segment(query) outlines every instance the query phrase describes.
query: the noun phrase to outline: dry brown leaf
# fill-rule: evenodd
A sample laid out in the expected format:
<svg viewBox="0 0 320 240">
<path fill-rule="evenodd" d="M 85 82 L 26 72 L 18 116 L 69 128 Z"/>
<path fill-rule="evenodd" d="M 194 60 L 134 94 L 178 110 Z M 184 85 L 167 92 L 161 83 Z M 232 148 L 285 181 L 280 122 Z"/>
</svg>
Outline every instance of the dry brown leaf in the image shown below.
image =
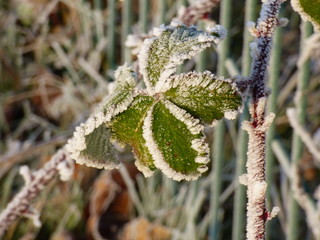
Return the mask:
<svg viewBox="0 0 320 240">
<path fill-rule="evenodd" d="M 94 239 L 115 239 L 115 238 L 119 231 L 130 219 L 130 215 L 133 205 L 126 186 L 118 170 L 114 170 L 110 171 L 103 171 L 99 177 L 96 180 L 93 187 L 93 191 L 91 195 L 89 207 L 89 215 L 87 229 L 90 236 Z M 136 168 L 129 165 L 127 165 L 127 169 L 131 177 L 134 179 L 137 173 Z"/>
<path fill-rule="evenodd" d="M 137 218 L 127 223 L 129 224 L 126 224 L 123 230 L 118 239 L 121 240 L 167 240 L 171 239 L 171 234 L 170 230 L 166 227 L 159 224 L 155 224 L 150 222 L 144 218 Z"/>
</svg>

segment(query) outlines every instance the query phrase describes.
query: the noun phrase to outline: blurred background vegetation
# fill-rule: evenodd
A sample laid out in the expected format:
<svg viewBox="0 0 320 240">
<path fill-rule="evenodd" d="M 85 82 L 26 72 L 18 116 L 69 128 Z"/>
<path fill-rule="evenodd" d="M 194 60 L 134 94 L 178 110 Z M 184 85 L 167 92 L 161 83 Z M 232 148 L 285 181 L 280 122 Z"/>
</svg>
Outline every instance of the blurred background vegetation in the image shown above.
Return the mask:
<svg viewBox="0 0 320 240">
<path fill-rule="evenodd" d="M 169 0 L 0 0 L 0 193 L 0 212 L 24 184 L 18 173 L 20 165 L 28 165 L 32 169 L 39 169 L 71 135 L 75 126 L 84 121 L 96 104 L 111 91 L 114 70 L 125 61 L 136 66 L 136 49 L 152 28 L 171 21 L 182 7 L 197 1 Z M 237 176 L 243 174 L 246 148 L 246 136 L 239 128 L 239 120 L 225 122 L 214 131 L 210 128 L 206 129 L 208 140 L 212 146 L 213 168 L 197 181 L 177 183 L 158 173 L 146 180 L 136 169 L 129 149 L 121 154 L 127 170 L 102 171 L 77 165 L 72 180 L 66 183 L 52 182 L 39 196 L 33 207 L 40 211 L 42 226 L 38 228 L 34 227 L 31 220 L 22 218 L 10 227 L 2 239 L 113 239 L 188 239 L 192 240 L 213 239 L 245 239 L 245 188 L 238 185 Z M 280 15 L 289 19 L 289 24 L 277 32 L 270 70 L 272 90 L 269 107 L 278 114 L 268 139 L 269 149 L 268 153 L 267 174 L 269 186 L 268 195 L 269 206 L 276 205 L 281 208 L 280 215 L 269 223 L 268 239 L 317 239 L 307 225 L 307 217 L 304 210 L 289 203 L 292 197 L 290 180 L 279 163 L 274 159 L 271 144 L 274 138 L 288 156 L 292 153 L 293 131 L 284 112 L 289 107 L 300 103 L 294 103 L 297 89 L 304 97 L 301 107 L 305 110 L 302 117 L 304 126 L 320 141 L 319 133 L 315 134 L 320 126 L 320 48 L 315 48 L 308 54 L 304 47 L 312 45 L 306 39 L 313 32 L 308 24 L 300 24 L 300 18 L 286 2 Z M 223 0 L 210 13 L 202 16 L 198 23 L 199 29 L 218 22 L 228 28 L 228 39 L 218 51 L 211 49 L 184 64 L 179 71 L 202 70 L 206 69 L 227 77 L 241 74 L 248 76 L 250 68 L 250 57 L 248 49 L 249 37 L 244 22 L 257 19 L 261 3 L 255 0 L 239 1 Z M 320 183 L 319 166 L 307 149 L 300 143 L 301 152 L 295 156 L 303 189 L 312 197 Z M 303 57 L 306 76 L 301 77 L 302 68 L 296 65 Z M 127 34 L 134 34 L 128 42 L 126 47 Z M 299 80 L 305 83 L 301 91 Z M 295 216 L 290 215 L 291 211 L 297 211 Z M 288 237 L 294 232 L 295 238 Z M 313 44 L 319 47 L 319 41 Z"/>
</svg>

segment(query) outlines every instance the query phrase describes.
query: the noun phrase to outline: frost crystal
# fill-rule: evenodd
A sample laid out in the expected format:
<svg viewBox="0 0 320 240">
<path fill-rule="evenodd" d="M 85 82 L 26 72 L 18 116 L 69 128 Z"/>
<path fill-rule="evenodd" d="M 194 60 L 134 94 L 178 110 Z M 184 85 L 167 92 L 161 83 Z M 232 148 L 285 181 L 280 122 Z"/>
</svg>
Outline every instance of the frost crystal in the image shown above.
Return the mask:
<svg viewBox="0 0 320 240">
<path fill-rule="evenodd" d="M 224 40 L 227 36 L 227 30 L 221 25 L 215 25 L 215 26 L 211 28 L 209 27 L 208 26 L 207 31 L 211 33 L 212 34 L 217 34 L 219 36 L 220 40 Z"/>
<path fill-rule="evenodd" d="M 238 111 L 227 111 L 226 113 L 225 111 L 224 117 L 227 119 L 232 120 L 236 119 L 236 117 L 238 113 Z"/>
<path fill-rule="evenodd" d="M 199 120 L 194 118 L 188 113 L 184 110 L 178 107 L 170 101 L 166 100 L 165 103 L 166 108 L 170 111 L 171 115 L 172 114 L 178 119 L 184 123 L 185 123 L 188 128 L 193 135 L 198 134 L 203 131 L 204 127 L 205 126 L 201 125 Z"/>
</svg>

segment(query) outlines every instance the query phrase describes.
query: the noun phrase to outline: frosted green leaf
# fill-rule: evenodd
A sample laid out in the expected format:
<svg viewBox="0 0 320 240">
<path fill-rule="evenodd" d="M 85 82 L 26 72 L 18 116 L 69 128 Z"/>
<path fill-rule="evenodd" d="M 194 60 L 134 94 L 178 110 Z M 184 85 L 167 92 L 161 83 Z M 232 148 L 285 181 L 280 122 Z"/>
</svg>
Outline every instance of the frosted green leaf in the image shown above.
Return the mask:
<svg viewBox="0 0 320 240">
<path fill-rule="evenodd" d="M 304 21 L 310 21 L 313 25 L 316 31 L 320 32 L 320 0 L 291 0 L 291 3 L 295 11 L 297 11 L 300 15 Z"/>
<path fill-rule="evenodd" d="M 165 27 L 163 26 L 155 30 L 157 36 L 150 39 L 146 39 L 139 55 L 139 63 L 140 69 L 149 92 L 161 92 L 165 86 L 163 85 L 169 76 L 175 72 L 178 65 L 182 64 L 184 60 L 189 59 L 206 48 L 214 46 L 218 41 L 220 36 L 215 32 L 210 33 L 196 30 L 193 26 L 189 28 L 184 25 L 178 25 L 174 26 L 170 25 Z"/>
<path fill-rule="evenodd" d="M 170 89 L 163 94 L 167 99 L 171 101 L 181 108 L 185 110 L 193 116 L 193 117 L 201 119 L 204 123 L 210 123 L 223 117 L 229 118 L 233 118 L 238 111 L 242 104 L 242 97 L 232 82 L 215 76 L 208 71 L 201 73 L 192 72 L 171 77 L 168 82 Z"/>
<path fill-rule="evenodd" d="M 118 161 L 116 157 L 114 147 L 112 143 L 110 142 L 111 130 L 107 128 L 103 123 L 97 128 L 89 135 L 85 136 L 86 148 L 80 152 L 80 158 L 85 159 L 85 164 L 89 166 L 93 166 L 99 168 L 113 169 L 118 165 Z"/>
<path fill-rule="evenodd" d="M 146 141 L 146 145 L 152 155 L 156 167 L 169 177 L 177 181 L 184 180 L 193 180 L 198 178 L 203 172 L 207 170 L 207 164 L 209 160 L 208 155 L 209 150 L 208 146 L 204 141 L 203 126 L 199 124 L 199 120 L 195 119 L 189 114 L 169 101 L 161 102 L 156 103 L 152 108 L 150 108 L 145 119 L 143 129 L 143 136 Z"/>
<path fill-rule="evenodd" d="M 71 156 L 75 159 L 78 164 L 84 164 L 91 167 L 99 168 L 112 169 L 117 167 L 118 163 L 115 152 L 114 147 L 110 141 L 111 130 L 107 128 L 103 123 L 100 126 L 96 128 L 89 134 L 85 135 L 83 131 L 85 129 L 79 127 L 75 133 L 75 137 L 68 141 L 67 148 L 71 153 Z M 83 135 L 79 138 L 78 134 Z"/>
<path fill-rule="evenodd" d="M 114 118 L 110 124 L 110 126 L 113 131 L 113 137 L 120 142 L 128 144 L 132 146 L 133 152 L 136 158 L 136 162 L 135 163 L 139 170 L 143 172 L 145 176 L 150 176 L 155 169 L 154 162 L 151 155 L 148 150 L 146 146 L 146 142 L 142 135 L 142 130 L 143 122 L 145 118 L 147 112 L 154 102 L 154 98 L 147 96 L 137 96 L 134 100 L 131 106 L 125 111 L 121 113 Z"/>
<path fill-rule="evenodd" d="M 113 92 L 103 100 L 97 110 L 99 112 L 103 112 L 106 116 L 106 122 L 110 120 L 114 116 L 123 111 L 130 105 L 133 100 L 136 83 L 136 75 L 132 68 L 126 65 L 119 67 L 115 73 L 115 84 Z"/>
<path fill-rule="evenodd" d="M 68 141 L 67 148 L 71 155 L 71 156 L 77 163 L 99 168 L 111 168 L 116 166 L 115 164 L 111 164 L 116 160 L 112 156 L 114 155 L 114 151 L 110 142 L 110 130 L 106 128 L 105 124 L 109 122 L 116 115 L 126 110 L 128 106 L 132 103 L 135 92 L 135 75 L 132 69 L 125 65 L 118 68 L 115 74 L 116 81 L 115 83 L 114 92 L 107 96 L 88 119 L 87 121 L 76 128 L 72 138 Z"/>
</svg>

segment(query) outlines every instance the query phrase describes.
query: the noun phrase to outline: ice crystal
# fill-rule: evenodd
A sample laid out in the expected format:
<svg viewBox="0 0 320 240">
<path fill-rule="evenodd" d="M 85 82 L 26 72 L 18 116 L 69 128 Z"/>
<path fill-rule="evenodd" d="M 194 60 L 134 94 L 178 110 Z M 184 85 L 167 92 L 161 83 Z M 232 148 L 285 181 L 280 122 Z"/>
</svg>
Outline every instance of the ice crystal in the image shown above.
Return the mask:
<svg viewBox="0 0 320 240">
<path fill-rule="evenodd" d="M 111 93 L 104 99 L 90 116 L 87 121 L 76 128 L 72 138 L 68 141 L 67 148 L 71 156 L 77 163 L 98 168 L 112 169 L 119 166 L 115 144 L 130 144 L 136 159 L 135 163 L 137 167 L 146 177 L 151 176 L 156 168 L 174 180 L 195 180 L 208 169 L 207 165 L 209 161 L 209 148 L 205 140 L 203 123 L 214 123 L 223 117 L 233 118 L 240 109 L 242 102 L 242 97 L 235 83 L 230 80 L 215 76 L 208 71 L 201 73 L 191 72 L 186 74 L 174 75 L 177 66 L 206 48 L 214 46 L 227 35 L 223 26 L 217 25 L 206 32 L 197 30 L 194 26 L 190 27 L 178 22 L 173 22 L 168 26 L 162 25 L 158 28 L 153 29 L 153 37 L 145 40 L 139 55 L 140 72 L 146 85 L 146 89 L 136 89 L 136 74 L 131 67 L 124 65 L 115 72 L 115 82 Z M 67 169 L 65 164 L 58 167 L 63 172 Z"/>
</svg>

